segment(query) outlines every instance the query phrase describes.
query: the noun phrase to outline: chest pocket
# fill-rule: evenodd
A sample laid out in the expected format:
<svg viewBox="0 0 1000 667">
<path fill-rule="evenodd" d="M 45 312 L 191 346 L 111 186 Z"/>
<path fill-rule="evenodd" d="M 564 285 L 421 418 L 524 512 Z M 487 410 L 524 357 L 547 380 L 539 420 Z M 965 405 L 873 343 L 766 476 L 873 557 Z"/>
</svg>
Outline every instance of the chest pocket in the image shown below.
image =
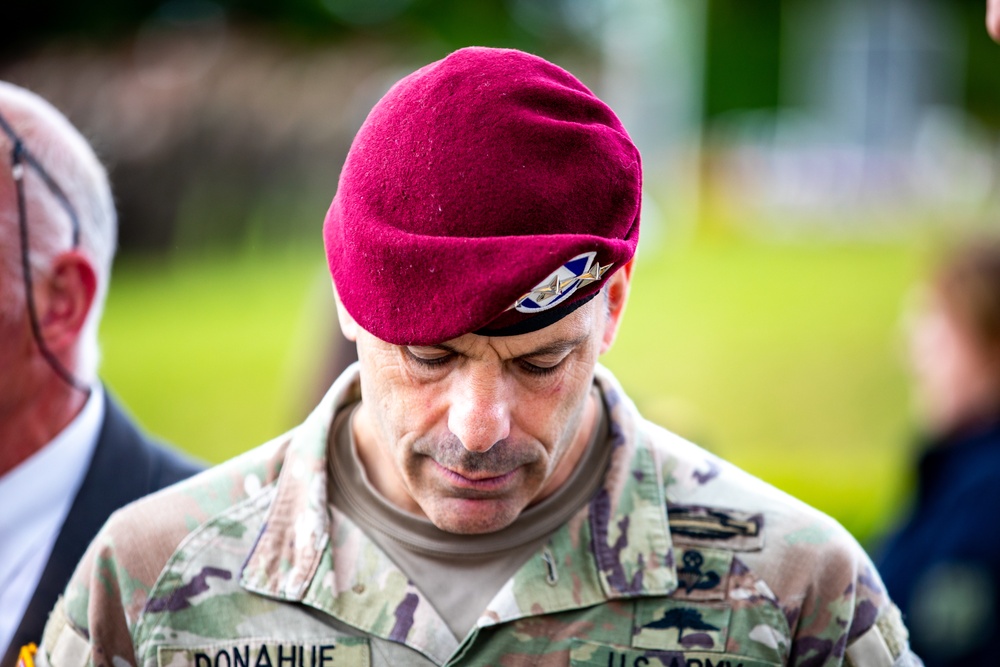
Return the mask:
<svg viewBox="0 0 1000 667">
<path fill-rule="evenodd" d="M 310 640 L 245 639 L 214 643 L 193 647 L 160 646 L 157 651 L 157 667 L 320 667 L 365 666 L 370 665 L 370 648 L 367 638 L 340 637 Z"/>
<path fill-rule="evenodd" d="M 633 630 L 630 645 L 626 647 L 609 647 L 588 657 L 584 657 L 592 648 L 579 647 L 580 665 L 599 664 L 603 667 L 625 667 L 663 664 L 672 667 L 756 667 L 760 665 L 783 665 L 787 660 L 790 640 L 787 622 L 770 592 L 730 550 L 674 545 L 679 586 L 670 597 L 641 598 L 634 601 Z"/>
<path fill-rule="evenodd" d="M 692 650 L 723 652 L 727 646 L 733 609 L 729 596 L 734 557 L 731 551 L 696 547 L 676 548 L 678 587 L 670 597 L 639 599 L 635 601 L 632 646 L 639 649 L 679 651 Z"/>
</svg>

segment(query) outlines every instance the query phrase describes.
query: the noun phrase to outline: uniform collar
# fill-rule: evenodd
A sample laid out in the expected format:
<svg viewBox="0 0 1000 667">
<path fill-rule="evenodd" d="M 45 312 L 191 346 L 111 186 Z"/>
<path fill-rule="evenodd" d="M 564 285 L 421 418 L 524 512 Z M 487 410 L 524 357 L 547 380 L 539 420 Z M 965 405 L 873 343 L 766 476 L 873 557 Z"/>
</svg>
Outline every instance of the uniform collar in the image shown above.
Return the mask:
<svg viewBox="0 0 1000 667">
<path fill-rule="evenodd" d="M 361 398 L 357 364 L 345 371 L 306 421 L 293 433 L 276 486 L 275 496 L 265 523 L 242 571 L 241 582 L 246 589 L 269 597 L 307 604 L 373 636 L 405 643 L 442 664 L 460 647 L 445 623 L 389 558 L 352 522 L 329 504 L 327 496 L 327 453 L 330 427 L 337 411 Z M 476 625 L 483 627 L 521 618 L 585 607 L 616 599 L 670 594 L 678 585 L 660 468 L 648 446 L 637 437 L 637 412 L 610 372 L 599 366 L 595 378 L 607 408 L 613 450 L 603 486 L 570 522 L 558 529 L 542 552 L 530 559 L 498 593 Z"/>
<path fill-rule="evenodd" d="M 665 486 L 660 469 L 648 444 L 637 436 L 637 410 L 610 372 L 599 365 L 596 374 L 596 380 L 608 408 L 610 430 L 615 449 L 602 491 L 590 504 L 589 511 L 594 537 L 594 552 L 601 574 L 602 588 L 609 598 L 670 594 L 678 586 L 666 510 Z"/>
<path fill-rule="evenodd" d="M 340 407 L 360 400 L 360 388 L 357 363 L 348 368 L 335 382 L 319 404 L 302 424 L 293 431 L 276 481 L 275 494 L 263 527 L 245 563 L 241 576 L 241 584 L 247 589 L 270 597 L 299 602 L 312 583 L 322 559 L 330 554 L 331 515 L 327 499 L 327 443 L 333 417 Z"/>
</svg>

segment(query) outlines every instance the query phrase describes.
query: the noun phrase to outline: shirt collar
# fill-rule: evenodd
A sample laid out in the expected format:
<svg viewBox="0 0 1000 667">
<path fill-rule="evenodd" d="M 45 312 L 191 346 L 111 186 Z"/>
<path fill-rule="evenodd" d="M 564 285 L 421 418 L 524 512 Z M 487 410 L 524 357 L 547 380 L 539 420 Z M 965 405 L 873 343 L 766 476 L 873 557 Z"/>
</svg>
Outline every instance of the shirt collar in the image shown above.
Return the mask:
<svg viewBox="0 0 1000 667">
<path fill-rule="evenodd" d="M 35 588 L 75 497 L 82 484 L 97 444 L 105 411 L 105 398 L 101 385 L 96 385 L 79 413 L 56 437 L 15 468 L 0 478 L 0 539 L 0 600 L 4 609 L 0 612 L 0 647 L 5 647 Z"/>
<path fill-rule="evenodd" d="M 23 520 L 36 521 L 39 512 L 49 513 L 53 508 L 63 505 L 65 514 L 83 479 L 97 442 L 105 410 L 104 390 L 98 384 L 92 390 L 82 409 L 65 428 L 44 446 L 15 468 L 0 478 L 0 506 L 7 508 L 0 519 L 0 535 L 9 535 L 8 522 L 19 523 Z M 39 484 L 38 479 L 45 479 L 45 484 Z"/>
</svg>

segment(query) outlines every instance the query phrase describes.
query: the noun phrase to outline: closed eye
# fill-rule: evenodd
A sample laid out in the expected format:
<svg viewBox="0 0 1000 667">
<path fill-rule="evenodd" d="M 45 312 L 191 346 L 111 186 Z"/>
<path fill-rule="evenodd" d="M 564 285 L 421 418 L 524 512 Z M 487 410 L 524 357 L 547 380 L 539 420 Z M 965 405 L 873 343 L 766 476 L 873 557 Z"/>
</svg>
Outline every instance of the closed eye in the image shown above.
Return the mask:
<svg viewBox="0 0 1000 667">
<path fill-rule="evenodd" d="M 427 367 L 437 367 L 445 364 L 454 358 L 455 354 L 447 350 L 434 347 L 405 347 L 404 349 L 408 357 L 420 365 Z"/>
<path fill-rule="evenodd" d="M 517 363 L 521 370 L 529 374 L 537 376 L 545 376 L 553 373 L 558 370 L 562 363 L 562 360 L 550 366 L 544 366 L 529 362 L 521 358 Z"/>
</svg>

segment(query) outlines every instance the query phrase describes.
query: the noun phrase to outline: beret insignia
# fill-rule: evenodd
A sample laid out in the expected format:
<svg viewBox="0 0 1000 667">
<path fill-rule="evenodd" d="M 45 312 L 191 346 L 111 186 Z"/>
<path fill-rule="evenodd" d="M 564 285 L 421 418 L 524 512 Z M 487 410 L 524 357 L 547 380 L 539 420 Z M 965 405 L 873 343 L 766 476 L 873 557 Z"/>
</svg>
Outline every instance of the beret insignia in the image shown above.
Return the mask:
<svg viewBox="0 0 1000 667">
<path fill-rule="evenodd" d="M 611 267 L 613 263 L 602 266 L 596 259 L 596 252 L 588 252 L 576 256 L 564 264 L 533 288 L 533 290 L 519 298 L 513 306 L 517 311 L 524 313 L 535 313 L 545 311 L 562 303 L 580 288 L 600 280 Z"/>
</svg>

